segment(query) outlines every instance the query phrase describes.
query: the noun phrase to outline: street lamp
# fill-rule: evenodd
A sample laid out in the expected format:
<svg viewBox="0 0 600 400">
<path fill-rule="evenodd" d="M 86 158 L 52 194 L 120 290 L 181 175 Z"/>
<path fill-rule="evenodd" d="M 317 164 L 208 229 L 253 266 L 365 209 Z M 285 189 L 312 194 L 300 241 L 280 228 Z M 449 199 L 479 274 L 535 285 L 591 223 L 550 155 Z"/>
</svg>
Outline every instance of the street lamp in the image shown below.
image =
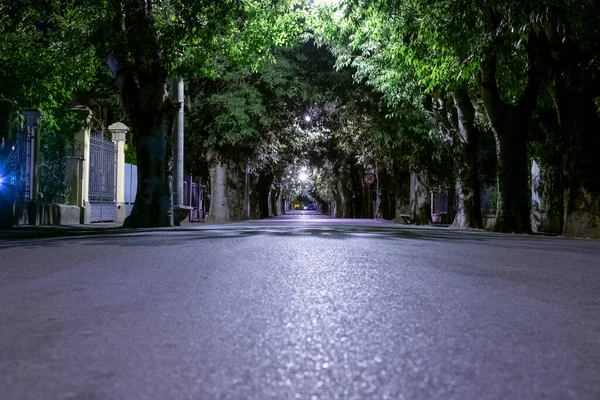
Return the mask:
<svg viewBox="0 0 600 400">
<path fill-rule="evenodd" d="M 304 182 L 308 181 L 309 177 L 309 175 L 305 172 L 300 172 L 298 177 L 300 181 L 300 182 Z"/>
</svg>

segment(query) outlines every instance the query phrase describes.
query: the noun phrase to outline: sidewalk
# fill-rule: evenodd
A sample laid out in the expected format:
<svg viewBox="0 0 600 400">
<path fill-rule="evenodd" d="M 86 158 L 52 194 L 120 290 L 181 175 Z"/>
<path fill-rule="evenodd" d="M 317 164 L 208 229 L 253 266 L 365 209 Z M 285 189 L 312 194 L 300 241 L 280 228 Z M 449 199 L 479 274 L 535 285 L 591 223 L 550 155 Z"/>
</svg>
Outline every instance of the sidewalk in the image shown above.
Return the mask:
<svg viewBox="0 0 600 400">
<path fill-rule="evenodd" d="M 118 223 L 95 223 L 86 225 L 82 224 L 69 225 L 51 226 L 32 226 L 28 225 L 20 226 L 14 226 L 13 228 L 0 230 L 0 241 L 7 240 L 22 240 L 42 238 L 64 237 L 69 236 L 93 235 L 110 233 L 128 232 L 132 230 L 121 228 L 122 224 Z"/>
<path fill-rule="evenodd" d="M 185 222 L 181 226 L 163 227 L 141 228 L 122 228 L 122 223 L 109 222 L 105 223 L 78 224 L 68 225 L 52 225 L 34 226 L 30 225 L 14 226 L 9 229 L 0 229 L 0 241 L 21 240 L 55 238 L 75 236 L 89 236 L 107 234 L 119 234 L 174 230 L 185 230 L 197 228 L 206 225 L 204 221 L 200 222 Z"/>
</svg>

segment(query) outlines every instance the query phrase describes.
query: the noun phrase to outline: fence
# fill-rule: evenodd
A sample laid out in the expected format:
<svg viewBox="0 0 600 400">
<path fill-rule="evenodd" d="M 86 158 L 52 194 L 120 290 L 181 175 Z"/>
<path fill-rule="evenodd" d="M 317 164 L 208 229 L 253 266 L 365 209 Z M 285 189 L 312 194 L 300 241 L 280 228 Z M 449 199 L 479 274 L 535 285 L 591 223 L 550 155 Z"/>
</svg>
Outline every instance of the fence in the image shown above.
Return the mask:
<svg viewBox="0 0 600 400">
<path fill-rule="evenodd" d="M 455 213 L 454 206 L 455 202 L 454 195 L 454 191 L 450 190 L 451 191 L 431 191 L 431 217 L 433 223 L 451 224 L 454 218 Z"/>
<path fill-rule="evenodd" d="M 33 136 L 30 131 L 32 127 L 26 126 L 17 129 L 14 144 L 11 148 L 11 153 L 9 157 L 10 171 L 9 183 L 14 191 L 14 201 L 18 203 L 28 202 L 32 197 L 32 172 L 33 170 L 31 148 L 31 140 Z"/>
<path fill-rule="evenodd" d="M 137 170 L 137 166 L 130 164 L 125 164 L 125 178 L 124 201 L 126 209 L 126 215 L 128 216 L 133 208 L 135 201 L 137 190 L 138 175 Z"/>
<path fill-rule="evenodd" d="M 193 208 L 190 212 L 189 219 L 190 222 L 200 221 L 206 217 L 206 201 L 205 203 L 206 186 L 193 181 L 192 177 L 187 177 L 184 183 L 184 205 Z"/>
<path fill-rule="evenodd" d="M 184 204 L 182 205 L 193 207 L 190 213 L 189 222 L 195 222 L 200 221 L 206 217 L 206 186 L 196 182 L 190 177 L 186 177 L 184 184 Z M 125 213 L 129 215 L 134 206 L 137 191 L 138 181 L 137 165 L 125 164 L 125 179 L 124 201 L 127 212 Z"/>
<path fill-rule="evenodd" d="M 117 221 L 116 194 L 116 161 L 117 149 L 115 143 L 111 140 L 105 137 L 105 132 L 102 126 L 98 129 L 90 133 L 90 158 L 89 181 L 89 200 L 91 207 L 91 222 L 112 221 Z"/>
</svg>

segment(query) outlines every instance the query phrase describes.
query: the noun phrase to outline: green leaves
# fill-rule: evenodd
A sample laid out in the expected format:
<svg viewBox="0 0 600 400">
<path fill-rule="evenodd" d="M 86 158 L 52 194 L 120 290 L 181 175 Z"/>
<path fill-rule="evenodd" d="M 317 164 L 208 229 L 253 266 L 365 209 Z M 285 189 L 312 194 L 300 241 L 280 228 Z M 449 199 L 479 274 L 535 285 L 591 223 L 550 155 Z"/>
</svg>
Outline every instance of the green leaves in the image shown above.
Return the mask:
<svg viewBox="0 0 600 400">
<path fill-rule="evenodd" d="M 87 44 L 78 42 L 73 38 L 78 38 L 85 27 L 79 24 L 66 20 L 58 2 L 37 3 L 33 2 L 10 2 L 0 5 L 0 96 L 10 99 L 20 108 L 36 107 L 48 112 L 63 107 L 71 98 L 71 89 L 76 88 L 83 89 L 89 87 L 98 65 L 93 48 Z"/>
</svg>

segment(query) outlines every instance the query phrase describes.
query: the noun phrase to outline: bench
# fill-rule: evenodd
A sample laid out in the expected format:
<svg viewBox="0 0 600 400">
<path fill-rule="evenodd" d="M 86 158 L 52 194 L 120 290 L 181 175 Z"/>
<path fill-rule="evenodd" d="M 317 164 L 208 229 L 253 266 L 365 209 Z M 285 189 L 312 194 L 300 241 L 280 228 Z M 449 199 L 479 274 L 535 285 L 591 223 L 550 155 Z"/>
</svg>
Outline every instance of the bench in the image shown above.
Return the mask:
<svg viewBox="0 0 600 400">
<path fill-rule="evenodd" d="M 186 219 L 187 219 L 190 213 L 194 208 L 190 206 L 177 205 L 173 205 L 173 213 L 174 225 L 177 226 L 181 226 L 181 223 Z"/>
<path fill-rule="evenodd" d="M 402 219 L 406 224 L 410 224 L 410 214 L 397 214 L 397 217 L 403 218 Z"/>
</svg>

